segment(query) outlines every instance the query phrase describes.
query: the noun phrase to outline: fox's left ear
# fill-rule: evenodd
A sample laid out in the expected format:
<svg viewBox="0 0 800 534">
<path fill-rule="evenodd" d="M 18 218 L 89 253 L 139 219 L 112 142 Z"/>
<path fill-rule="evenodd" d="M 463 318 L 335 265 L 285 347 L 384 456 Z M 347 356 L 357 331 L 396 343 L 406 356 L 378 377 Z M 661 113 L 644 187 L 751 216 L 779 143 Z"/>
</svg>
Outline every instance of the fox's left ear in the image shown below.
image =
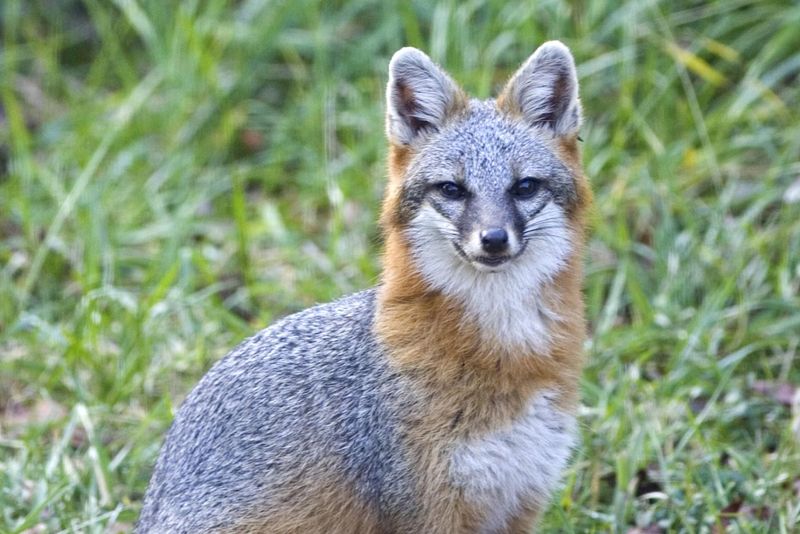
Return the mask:
<svg viewBox="0 0 800 534">
<path fill-rule="evenodd" d="M 498 107 L 507 112 L 519 114 L 532 126 L 540 126 L 550 130 L 557 136 L 576 135 L 581 125 L 581 108 L 578 95 L 578 82 L 575 64 L 572 54 L 564 44 L 558 41 L 550 41 L 541 45 L 519 69 L 507 84 L 497 99 Z"/>
</svg>

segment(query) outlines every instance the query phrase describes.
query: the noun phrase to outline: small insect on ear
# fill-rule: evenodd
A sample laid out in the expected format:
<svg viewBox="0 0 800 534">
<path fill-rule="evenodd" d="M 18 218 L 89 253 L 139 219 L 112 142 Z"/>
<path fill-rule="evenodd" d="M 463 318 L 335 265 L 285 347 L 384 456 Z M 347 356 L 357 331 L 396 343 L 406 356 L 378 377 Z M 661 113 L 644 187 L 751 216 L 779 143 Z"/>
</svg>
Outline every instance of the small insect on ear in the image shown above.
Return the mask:
<svg viewBox="0 0 800 534">
<path fill-rule="evenodd" d="M 532 126 L 538 126 L 550 130 L 557 136 L 567 136 L 576 134 L 581 124 L 581 108 L 578 95 L 578 82 L 575 64 L 572 54 L 564 44 L 558 41 L 550 41 L 541 45 L 519 69 L 507 84 L 498 98 L 498 106 L 509 113 L 518 114 Z"/>
<path fill-rule="evenodd" d="M 455 82 L 424 53 L 412 47 L 405 47 L 396 52 L 390 61 L 387 94 L 387 108 L 386 129 L 389 140 L 395 144 L 409 145 L 421 138 L 424 133 L 438 131 L 450 116 L 462 106 L 465 99 Z"/>
</svg>

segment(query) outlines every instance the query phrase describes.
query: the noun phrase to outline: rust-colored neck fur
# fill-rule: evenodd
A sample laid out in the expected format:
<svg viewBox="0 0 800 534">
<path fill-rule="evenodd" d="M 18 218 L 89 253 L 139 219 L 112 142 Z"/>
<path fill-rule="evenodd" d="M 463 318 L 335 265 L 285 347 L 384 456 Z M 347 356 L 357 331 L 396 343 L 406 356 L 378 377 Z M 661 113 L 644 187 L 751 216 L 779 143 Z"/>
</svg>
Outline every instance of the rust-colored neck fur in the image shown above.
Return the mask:
<svg viewBox="0 0 800 534">
<path fill-rule="evenodd" d="M 377 334 L 388 349 L 391 362 L 396 368 L 437 391 L 446 390 L 451 397 L 474 396 L 467 390 L 480 390 L 483 401 L 496 405 L 499 398 L 518 401 L 507 407 L 514 413 L 529 396 L 541 388 L 551 388 L 559 393 L 559 403 L 566 409 L 574 409 L 577 403 L 577 382 L 582 365 L 582 346 L 585 333 L 581 285 L 582 281 L 581 266 L 583 249 L 585 212 L 590 200 L 590 192 L 580 169 L 578 148 L 573 138 L 558 145 L 561 158 L 575 171 L 580 201 L 569 215 L 575 247 L 567 266 L 547 287 L 540 291 L 544 303 L 559 319 L 549 323 L 551 342 L 547 353 L 533 353 L 530 349 L 510 347 L 486 340 L 503 338 L 503 331 L 482 336 L 476 324 L 466 316 L 462 304 L 429 287 L 415 266 L 407 239 L 395 216 L 405 169 L 414 155 L 408 147 L 390 146 L 389 163 L 390 178 L 381 218 L 385 234 L 383 283 L 380 290 L 376 326 Z"/>
<path fill-rule="evenodd" d="M 558 317 L 549 324 L 550 344 L 546 353 L 536 353 L 487 340 L 504 338 L 504 331 L 487 337 L 466 314 L 462 303 L 431 288 L 422 277 L 414 262 L 410 246 L 397 213 L 405 171 L 414 155 L 408 147 L 391 146 L 389 157 L 390 177 L 381 219 L 385 236 L 383 283 L 379 290 L 375 331 L 386 349 L 390 363 L 412 389 L 401 423 L 407 437 L 408 457 L 413 459 L 419 473 L 418 488 L 423 509 L 419 513 L 426 518 L 423 531 L 439 533 L 441 524 L 450 524 L 450 531 L 474 532 L 479 530 L 492 511 L 466 499 L 462 493 L 451 488 L 448 455 L 454 442 L 476 438 L 509 426 L 523 413 L 538 392 L 547 390 L 554 406 L 568 413 L 575 413 L 578 403 L 578 381 L 582 363 L 582 346 L 585 335 L 581 289 L 581 266 L 584 236 L 584 214 L 591 200 L 589 189 L 581 172 L 576 139 L 557 143 L 554 148 L 575 173 L 579 202 L 568 214 L 575 243 L 567 266 L 549 285 L 539 290 L 544 305 Z M 538 509 L 538 504 L 520 516 L 520 532 L 528 529 Z"/>
</svg>

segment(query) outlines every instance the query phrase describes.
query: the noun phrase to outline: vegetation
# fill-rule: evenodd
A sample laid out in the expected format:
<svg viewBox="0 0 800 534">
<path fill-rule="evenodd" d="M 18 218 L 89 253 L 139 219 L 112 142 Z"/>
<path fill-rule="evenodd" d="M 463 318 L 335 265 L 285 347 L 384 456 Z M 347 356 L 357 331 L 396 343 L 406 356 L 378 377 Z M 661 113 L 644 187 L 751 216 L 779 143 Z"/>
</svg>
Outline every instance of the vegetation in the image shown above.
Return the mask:
<svg viewBox="0 0 800 534">
<path fill-rule="evenodd" d="M 407 43 L 425 49 L 473 93 L 489 97 L 542 40 L 560 38 L 571 47 L 579 63 L 586 123 L 582 133 L 585 165 L 596 192 L 594 233 L 587 259 L 586 297 L 592 334 L 583 386 L 583 441 L 563 488 L 542 523 L 544 532 L 790 532 L 800 527 L 800 296 L 800 3 L 776 0 L 575 2 L 570 0 L 441 2 L 152 0 L 3 0 L 0 14 L 0 532 L 119 532 L 132 528 L 161 440 L 177 405 L 208 367 L 241 339 L 281 316 L 375 283 L 379 276 L 380 234 L 375 221 L 384 183 L 383 92 L 390 53 Z"/>
</svg>

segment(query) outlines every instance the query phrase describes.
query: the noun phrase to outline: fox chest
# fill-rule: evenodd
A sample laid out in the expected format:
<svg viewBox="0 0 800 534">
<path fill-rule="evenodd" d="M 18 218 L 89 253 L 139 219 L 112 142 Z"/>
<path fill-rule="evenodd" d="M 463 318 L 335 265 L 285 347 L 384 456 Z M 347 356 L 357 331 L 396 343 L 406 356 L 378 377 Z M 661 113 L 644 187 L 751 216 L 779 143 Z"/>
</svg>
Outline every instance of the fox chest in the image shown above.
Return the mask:
<svg viewBox="0 0 800 534">
<path fill-rule="evenodd" d="M 453 451 L 449 470 L 452 484 L 459 490 L 470 505 L 484 512 L 483 532 L 494 532 L 506 528 L 508 522 L 520 513 L 526 504 L 545 504 L 559 482 L 562 471 L 566 465 L 575 442 L 575 418 L 554 406 L 551 395 L 545 392 L 533 398 L 524 411 L 510 426 L 499 429 L 492 433 L 458 443 Z"/>
</svg>

